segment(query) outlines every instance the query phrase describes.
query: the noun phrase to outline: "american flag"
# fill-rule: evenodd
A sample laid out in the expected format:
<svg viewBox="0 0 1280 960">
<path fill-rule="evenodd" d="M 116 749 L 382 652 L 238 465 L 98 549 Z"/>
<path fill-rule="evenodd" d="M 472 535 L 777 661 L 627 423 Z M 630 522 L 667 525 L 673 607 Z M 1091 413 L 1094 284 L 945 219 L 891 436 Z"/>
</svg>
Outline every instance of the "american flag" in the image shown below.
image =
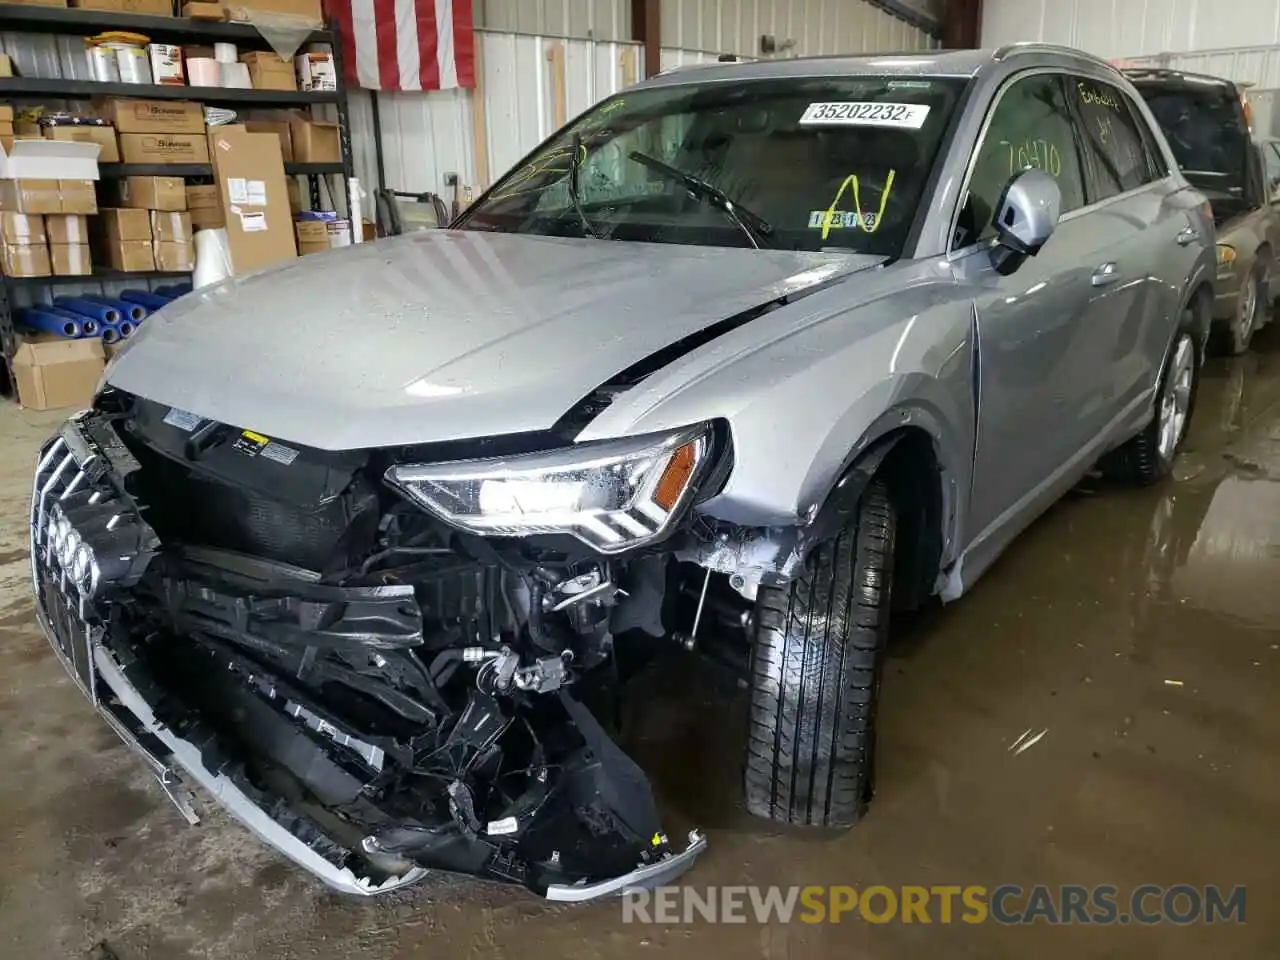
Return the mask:
<svg viewBox="0 0 1280 960">
<path fill-rule="evenodd" d="M 339 32 L 345 79 L 348 86 L 381 91 L 425 91 L 475 86 L 475 43 L 472 0 L 323 0 L 327 17 Z"/>
</svg>

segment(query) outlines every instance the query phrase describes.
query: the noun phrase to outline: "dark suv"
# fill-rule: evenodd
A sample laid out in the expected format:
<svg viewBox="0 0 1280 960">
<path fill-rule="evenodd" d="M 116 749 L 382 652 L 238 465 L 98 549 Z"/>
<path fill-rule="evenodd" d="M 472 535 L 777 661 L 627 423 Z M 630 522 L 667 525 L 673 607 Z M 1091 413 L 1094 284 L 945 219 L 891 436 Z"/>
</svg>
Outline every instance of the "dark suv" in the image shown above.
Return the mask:
<svg viewBox="0 0 1280 960">
<path fill-rule="evenodd" d="M 1280 212 L 1269 200 L 1260 152 L 1252 140 L 1246 103 L 1239 88 L 1228 79 L 1163 69 L 1133 69 L 1124 71 L 1146 101 L 1164 133 L 1186 178 L 1201 190 L 1211 202 L 1217 234 L 1217 276 L 1214 321 L 1220 339 L 1231 353 L 1245 352 L 1256 330 L 1270 320 L 1276 266 L 1276 253 L 1280 248 Z"/>
</svg>

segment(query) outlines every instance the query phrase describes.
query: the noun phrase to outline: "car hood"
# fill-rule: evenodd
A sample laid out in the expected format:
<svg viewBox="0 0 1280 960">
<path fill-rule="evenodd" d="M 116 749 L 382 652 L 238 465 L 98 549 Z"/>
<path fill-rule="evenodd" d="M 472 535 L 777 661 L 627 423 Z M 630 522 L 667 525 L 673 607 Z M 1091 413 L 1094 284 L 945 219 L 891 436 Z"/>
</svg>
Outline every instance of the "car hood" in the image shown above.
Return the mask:
<svg viewBox="0 0 1280 960">
<path fill-rule="evenodd" d="M 147 319 L 108 371 L 107 382 L 123 390 L 212 419 L 316 448 L 332 450 L 404 445 L 549 429 L 582 397 L 641 359 L 734 314 L 883 261 L 881 257 L 568 239 L 465 231 L 428 231 L 299 259 L 274 269 L 195 291 Z"/>
</svg>

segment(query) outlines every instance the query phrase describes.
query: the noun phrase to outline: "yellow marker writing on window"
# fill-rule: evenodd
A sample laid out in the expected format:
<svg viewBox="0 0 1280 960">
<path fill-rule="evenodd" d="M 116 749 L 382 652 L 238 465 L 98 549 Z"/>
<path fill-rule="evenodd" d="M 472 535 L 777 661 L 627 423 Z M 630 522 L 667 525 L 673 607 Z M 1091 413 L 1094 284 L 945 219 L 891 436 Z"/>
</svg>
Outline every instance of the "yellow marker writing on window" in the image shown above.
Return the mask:
<svg viewBox="0 0 1280 960">
<path fill-rule="evenodd" d="M 846 189 L 852 189 L 856 218 L 856 227 L 868 233 L 874 233 L 882 222 L 888 199 L 894 180 L 896 171 L 890 169 L 882 190 L 880 205 L 873 224 L 868 224 L 861 208 L 859 179 L 857 175 L 851 175 L 845 178 L 822 219 L 822 239 L 826 241 L 831 230 L 837 223 L 837 209 Z"/>
</svg>

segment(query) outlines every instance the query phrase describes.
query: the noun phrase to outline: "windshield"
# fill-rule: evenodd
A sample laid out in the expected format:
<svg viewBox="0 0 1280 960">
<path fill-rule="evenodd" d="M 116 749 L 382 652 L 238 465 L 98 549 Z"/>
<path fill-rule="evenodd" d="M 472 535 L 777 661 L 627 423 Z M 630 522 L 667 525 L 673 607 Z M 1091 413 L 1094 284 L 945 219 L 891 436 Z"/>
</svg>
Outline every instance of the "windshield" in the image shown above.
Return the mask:
<svg viewBox="0 0 1280 960">
<path fill-rule="evenodd" d="M 458 221 L 461 228 L 561 236 L 591 236 L 621 240 L 799 250 L 839 249 L 897 257 L 914 218 L 963 82 L 950 79 L 855 77 L 720 82 L 630 91 L 605 101 L 546 142 L 491 189 Z"/>
<path fill-rule="evenodd" d="M 1208 193 L 1216 208 L 1222 203 L 1243 202 L 1248 173 L 1250 137 L 1241 104 L 1233 89 L 1223 83 L 1179 84 L 1138 84 L 1138 88 L 1163 131 L 1180 168 L 1189 181 Z"/>
</svg>

